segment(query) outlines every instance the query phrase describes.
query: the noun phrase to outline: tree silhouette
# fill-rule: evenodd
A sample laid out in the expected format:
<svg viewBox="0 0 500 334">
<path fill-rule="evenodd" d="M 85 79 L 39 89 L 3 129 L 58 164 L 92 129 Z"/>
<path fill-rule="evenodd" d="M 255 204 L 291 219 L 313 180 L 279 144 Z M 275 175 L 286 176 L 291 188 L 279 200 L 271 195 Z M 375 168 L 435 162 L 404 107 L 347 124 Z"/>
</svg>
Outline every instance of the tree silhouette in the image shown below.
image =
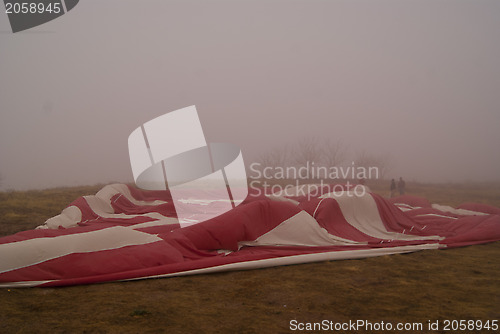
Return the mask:
<svg viewBox="0 0 500 334">
<path fill-rule="evenodd" d="M 355 162 L 357 166 L 363 167 L 367 170 L 372 167 L 376 167 L 378 170 L 378 178 L 385 179 L 386 175 L 390 171 L 392 164 L 392 157 L 388 154 L 378 154 L 367 152 L 366 150 L 362 150 L 356 155 Z"/>
<path fill-rule="evenodd" d="M 330 139 L 325 139 L 322 149 L 322 162 L 328 167 L 332 167 L 339 166 L 347 160 L 347 146 L 341 141 L 334 141 Z"/>
</svg>

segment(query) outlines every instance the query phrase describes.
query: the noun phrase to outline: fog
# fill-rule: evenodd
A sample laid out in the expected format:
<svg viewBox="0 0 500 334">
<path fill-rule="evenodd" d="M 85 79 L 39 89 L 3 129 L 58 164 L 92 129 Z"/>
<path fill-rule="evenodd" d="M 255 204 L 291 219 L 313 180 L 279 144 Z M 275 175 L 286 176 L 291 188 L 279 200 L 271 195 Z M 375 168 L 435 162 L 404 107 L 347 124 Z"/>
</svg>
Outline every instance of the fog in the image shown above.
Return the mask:
<svg viewBox="0 0 500 334">
<path fill-rule="evenodd" d="M 240 146 L 247 165 L 265 152 L 307 137 L 327 138 L 345 143 L 351 152 L 363 150 L 393 157 L 389 176 L 429 182 L 451 182 L 500 180 L 500 65 L 500 2 L 496 1 L 224 1 L 82 0 L 72 11 L 55 20 L 24 32 L 12 34 L 6 13 L 0 13 L 0 160 L 1 190 L 39 188 L 133 181 L 127 146 L 128 135 L 143 123 L 167 112 L 196 104 L 207 141 L 232 143 Z"/>
</svg>

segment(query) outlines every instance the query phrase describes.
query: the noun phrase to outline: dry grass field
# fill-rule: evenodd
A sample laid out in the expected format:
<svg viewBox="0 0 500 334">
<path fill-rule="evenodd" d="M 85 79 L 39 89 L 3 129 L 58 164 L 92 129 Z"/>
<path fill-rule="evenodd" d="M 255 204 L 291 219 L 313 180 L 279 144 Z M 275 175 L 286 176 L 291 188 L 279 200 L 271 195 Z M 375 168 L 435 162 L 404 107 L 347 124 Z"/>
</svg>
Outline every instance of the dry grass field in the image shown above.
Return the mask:
<svg viewBox="0 0 500 334">
<path fill-rule="evenodd" d="M 325 262 L 255 270 L 182 277 L 55 288 L 0 289 L 0 333 L 290 333 L 302 331 L 290 330 L 290 321 L 307 322 L 319 322 L 325 320 L 336 322 L 364 320 L 372 322 L 422 324 L 422 329 L 403 331 L 392 330 L 393 333 L 493 333 L 498 331 L 486 330 L 444 331 L 444 320 L 500 320 L 500 242 L 448 250 L 433 250 L 407 254 L 355 260 Z M 102 186 L 53 189 L 38 191 L 0 193 L 0 235 L 6 235 L 33 228 L 58 213 L 78 196 L 96 193 Z M 408 183 L 408 192 L 442 204 L 456 205 L 469 200 L 500 206 L 500 185 L 437 185 Z M 368 184 L 374 192 L 387 195 L 387 184 Z M 381 333 L 388 331 L 373 331 L 334 330 L 320 332 L 341 333 L 370 332 Z M 428 321 L 440 321 L 440 330 L 427 330 Z"/>
</svg>

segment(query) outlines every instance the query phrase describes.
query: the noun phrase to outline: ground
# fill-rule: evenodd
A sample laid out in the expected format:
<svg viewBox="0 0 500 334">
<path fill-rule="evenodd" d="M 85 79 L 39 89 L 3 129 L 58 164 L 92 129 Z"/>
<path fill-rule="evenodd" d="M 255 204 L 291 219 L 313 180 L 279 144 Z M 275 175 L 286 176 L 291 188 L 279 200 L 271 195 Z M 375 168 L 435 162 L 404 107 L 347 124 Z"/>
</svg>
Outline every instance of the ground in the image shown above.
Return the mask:
<svg viewBox="0 0 500 334">
<path fill-rule="evenodd" d="M 361 320 L 370 321 L 372 325 L 405 323 L 415 329 L 398 333 L 492 333 L 500 331 L 486 330 L 444 331 L 445 320 L 463 320 L 500 321 L 500 242 L 447 250 L 429 250 L 403 255 L 395 255 L 357 260 L 334 261 L 236 272 L 57 288 L 0 289 L 0 333 L 266 333 L 293 333 L 291 324 L 321 322 L 346 323 Z M 37 191 L 0 193 L 0 235 L 7 235 L 42 224 L 46 219 L 57 214 L 73 200 L 82 195 L 96 193 L 102 185 L 89 187 L 65 188 Z M 450 205 L 473 201 L 500 206 L 500 184 L 458 184 L 437 185 L 408 183 L 408 193 L 427 197 L 430 201 Z M 383 195 L 388 195 L 388 184 L 369 184 L 374 191 Z M 321 332 L 342 333 L 385 332 L 381 331 L 332 330 Z M 439 330 L 428 330 L 429 322 L 439 321 Z"/>
</svg>

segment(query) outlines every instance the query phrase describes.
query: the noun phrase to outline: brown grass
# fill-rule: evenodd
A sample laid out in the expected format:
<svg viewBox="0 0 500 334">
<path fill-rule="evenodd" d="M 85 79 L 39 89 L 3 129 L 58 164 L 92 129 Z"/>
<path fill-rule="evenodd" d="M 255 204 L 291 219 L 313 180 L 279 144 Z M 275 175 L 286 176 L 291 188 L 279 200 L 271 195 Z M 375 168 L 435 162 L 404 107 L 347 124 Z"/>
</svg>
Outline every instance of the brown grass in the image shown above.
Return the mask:
<svg viewBox="0 0 500 334">
<path fill-rule="evenodd" d="M 374 322 L 419 322 L 424 324 L 424 330 L 412 333 L 449 333 L 442 330 L 426 331 L 427 320 L 462 319 L 500 319 L 500 242 L 448 250 L 437 250 L 356 260 L 336 261 L 216 274 L 56 288 L 0 289 L 0 333 L 291 333 L 289 322 L 293 319 L 303 322 L 318 322 L 325 319 L 337 322 L 362 319 Z M 3 235 L 34 227 L 55 214 L 80 195 L 95 193 L 101 186 L 25 192 L 0 193 L 0 234 Z M 499 206 L 500 186 L 466 185 L 445 186 L 409 184 L 410 193 L 426 196 L 433 202 L 455 205 L 465 201 L 478 201 Z M 369 185 L 377 192 L 386 194 L 386 185 Z"/>
</svg>

